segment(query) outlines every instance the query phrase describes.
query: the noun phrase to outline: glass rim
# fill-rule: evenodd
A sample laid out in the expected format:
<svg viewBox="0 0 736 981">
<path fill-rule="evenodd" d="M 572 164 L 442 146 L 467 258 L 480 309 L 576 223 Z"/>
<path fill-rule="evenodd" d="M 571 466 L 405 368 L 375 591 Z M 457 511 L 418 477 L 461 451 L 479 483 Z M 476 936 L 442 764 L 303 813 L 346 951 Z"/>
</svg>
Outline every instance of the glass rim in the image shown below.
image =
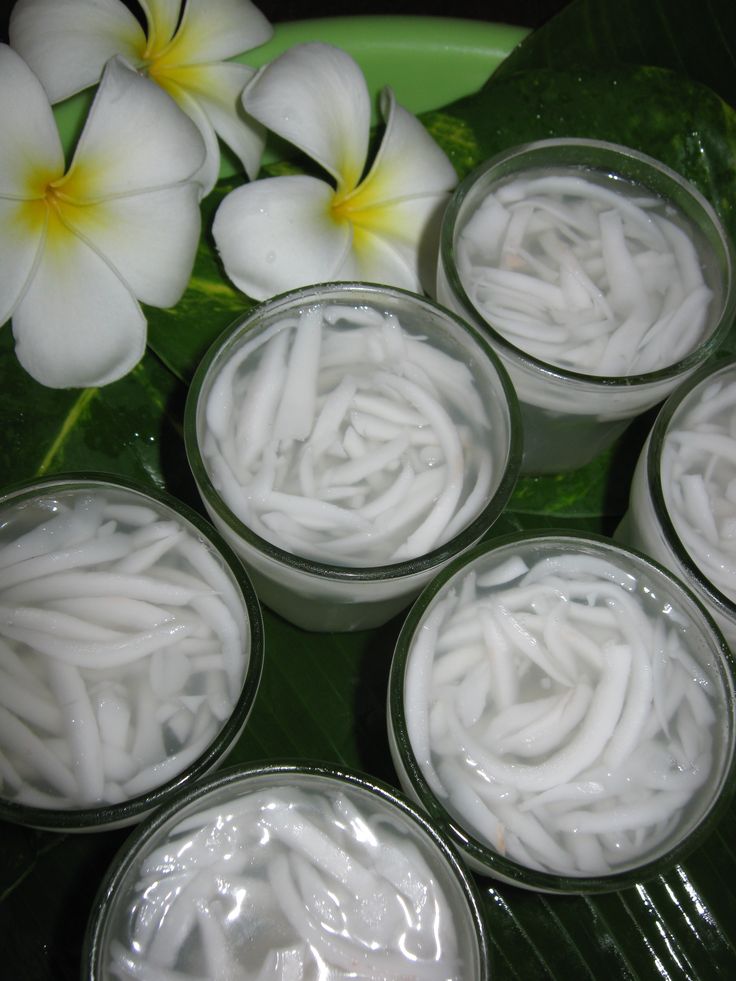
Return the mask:
<svg viewBox="0 0 736 981">
<path fill-rule="evenodd" d="M 439 262 L 454 297 L 462 308 L 463 315 L 481 323 L 506 357 L 518 364 L 557 382 L 575 382 L 599 390 L 641 389 L 685 377 L 696 369 L 718 349 L 729 329 L 736 310 L 736 250 L 717 211 L 693 183 L 668 165 L 654 157 L 623 144 L 594 139 L 573 137 L 563 138 L 558 137 L 521 143 L 497 153 L 474 168 L 454 190 L 443 216 L 440 234 Z M 515 158 L 556 148 L 589 148 L 649 167 L 688 195 L 708 220 L 719 242 L 722 261 L 725 271 L 722 308 L 710 334 L 682 359 L 651 372 L 618 376 L 594 375 L 562 367 L 540 359 L 514 344 L 486 319 L 470 299 L 460 278 L 454 256 L 460 213 L 469 195 L 480 181 L 495 168 Z M 581 160 L 570 166 L 584 166 Z"/>
<path fill-rule="evenodd" d="M 133 479 L 99 471 L 61 472 L 18 482 L 7 488 L 0 497 L 0 508 L 17 501 L 29 500 L 46 493 L 91 489 L 110 488 L 134 493 L 153 500 L 187 522 L 206 540 L 227 566 L 242 597 L 244 615 L 248 626 L 248 658 L 239 695 L 230 713 L 201 754 L 181 771 L 150 790 L 119 802 L 82 807 L 44 808 L 7 799 L 0 795 L 0 819 L 16 824 L 40 829 L 67 832 L 103 831 L 132 823 L 208 773 L 227 752 L 246 724 L 254 704 L 262 675 L 264 659 L 264 633 L 261 606 L 247 572 L 232 549 L 212 525 L 185 503 L 168 492 Z"/>
<path fill-rule="evenodd" d="M 666 503 L 661 477 L 661 460 L 669 428 L 675 414 L 694 393 L 699 386 L 711 380 L 722 371 L 736 370 L 736 356 L 723 354 L 710 360 L 678 387 L 667 399 L 657 415 L 649 435 L 646 454 L 646 475 L 653 506 L 666 542 L 687 575 L 697 586 L 719 612 L 736 622 L 736 601 L 721 590 L 708 578 L 694 560 L 678 534 Z"/>
<path fill-rule="evenodd" d="M 436 827 L 425 813 L 400 790 L 384 781 L 356 768 L 332 762 L 308 761 L 285 757 L 271 761 L 260 761 L 224 768 L 173 795 L 130 834 L 115 854 L 97 891 L 83 941 L 81 962 L 90 979 L 98 978 L 99 961 L 103 951 L 108 918 L 121 884 L 140 857 L 145 846 L 180 810 L 225 788 L 238 786 L 259 778 L 273 778 L 304 777 L 318 784 L 326 781 L 351 787 L 379 799 L 382 804 L 401 813 L 402 817 L 428 838 L 462 893 L 476 942 L 481 981 L 491 981 L 491 946 L 478 886 L 457 851 L 453 842 Z"/>
<path fill-rule="evenodd" d="M 403 767 L 417 799 L 441 830 L 487 874 L 531 891 L 565 894 L 591 895 L 612 892 L 652 878 L 690 854 L 711 834 L 736 793 L 736 660 L 715 621 L 691 589 L 658 563 L 639 551 L 592 532 L 539 529 L 512 533 L 478 544 L 444 568 L 425 588 L 409 610 L 398 635 L 390 667 L 388 686 L 388 722 Z M 551 544 L 583 542 L 609 554 L 621 554 L 664 577 L 675 594 L 680 591 L 714 637 L 713 653 L 718 655 L 718 670 L 724 689 L 728 739 L 724 754 L 724 766 L 709 806 L 686 835 L 664 851 L 641 863 L 607 874 L 573 876 L 532 869 L 496 851 L 447 809 L 433 792 L 421 769 L 409 737 L 404 706 L 405 680 L 414 637 L 432 603 L 458 574 L 475 562 L 496 551 L 530 541 Z"/>
<path fill-rule="evenodd" d="M 357 281 L 340 281 L 293 289 L 264 301 L 234 320 L 212 343 L 198 365 L 188 391 L 184 413 L 184 441 L 189 464 L 202 496 L 232 532 L 269 559 L 315 578 L 326 578 L 340 582 L 376 582 L 396 580 L 432 569 L 474 544 L 496 521 L 510 498 L 519 477 L 522 455 L 522 422 L 516 391 L 502 362 L 483 336 L 474 326 L 428 297 L 399 288 Z M 367 566 L 348 566 L 322 561 L 293 553 L 260 536 L 234 514 L 215 487 L 199 446 L 198 419 L 202 392 L 242 339 L 266 311 L 270 318 L 277 316 L 280 309 L 297 303 L 302 298 L 318 302 L 321 295 L 358 290 L 365 293 L 392 296 L 418 302 L 444 318 L 449 320 L 478 347 L 493 369 L 502 388 L 508 438 L 507 450 L 498 484 L 486 504 L 475 518 L 448 541 L 417 557 L 396 562 Z"/>
</svg>

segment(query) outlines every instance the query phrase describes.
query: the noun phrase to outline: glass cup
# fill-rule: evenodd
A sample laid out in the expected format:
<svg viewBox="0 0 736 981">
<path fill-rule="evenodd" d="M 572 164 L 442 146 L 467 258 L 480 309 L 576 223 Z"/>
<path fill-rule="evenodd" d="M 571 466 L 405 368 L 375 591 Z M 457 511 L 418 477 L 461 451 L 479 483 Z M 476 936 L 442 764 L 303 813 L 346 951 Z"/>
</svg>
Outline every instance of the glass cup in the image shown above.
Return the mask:
<svg viewBox="0 0 736 981">
<path fill-rule="evenodd" d="M 516 147 L 488 160 L 457 187 L 443 219 L 436 298 L 485 332 L 508 372 L 519 396 L 524 434 L 523 474 L 557 473 L 583 466 L 608 447 L 633 418 L 662 401 L 719 347 L 736 311 L 733 249 L 718 215 L 696 188 L 663 163 L 629 148 L 591 139 L 549 139 Z"/>
<path fill-rule="evenodd" d="M 731 541 L 736 525 L 733 478 L 736 458 L 736 437 L 731 400 L 736 407 L 736 359 L 728 358 L 709 363 L 675 390 L 662 407 L 640 453 L 631 486 L 629 507 L 616 532 L 616 538 L 652 556 L 686 583 L 715 619 L 732 649 L 736 651 L 736 576 Z"/>
<path fill-rule="evenodd" d="M 714 622 L 690 592 L 660 566 L 597 535 L 531 534 L 512 535 L 477 547 L 444 569 L 413 605 L 398 638 L 390 675 L 388 732 L 393 757 L 404 791 L 423 806 L 432 820 L 458 846 L 473 870 L 523 888 L 551 893 L 594 893 L 621 889 L 667 871 L 711 832 L 728 806 L 734 790 L 734 674 L 732 657 Z"/>
<path fill-rule="evenodd" d="M 227 756 L 244 728 L 256 696 L 263 664 L 263 636 L 260 606 L 242 565 L 221 537 L 202 518 L 169 495 L 116 477 L 72 474 L 31 481 L 0 497 L 0 744 L 3 765 L 0 816 L 3 820 L 58 831 L 99 831 L 135 823 L 177 791 L 204 776 Z"/>
<path fill-rule="evenodd" d="M 185 411 L 185 442 L 191 468 L 210 517 L 248 568 L 262 602 L 296 625 L 312 631 L 356 630 L 380 625 L 402 610 L 444 564 L 478 540 L 494 523 L 514 489 L 520 458 L 518 410 L 513 389 L 500 362 L 476 331 L 454 315 L 419 295 L 375 285 L 340 283 L 295 290 L 260 305 L 222 334 L 206 354 L 194 377 Z"/>
<path fill-rule="evenodd" d="M 460 981 L 488 981 L 490 974 L 489 944 L 475 884 L 449 844 L 400 793 L 361 774 L 329 766 L 275 763 L 223 773 L 187 790 L 155 814 L 121 849 L 100 889 L 87 932 L 83 963 L 91 981 L 127 973 L 135 977 L 256 977 L 456 978 Z"/>
</svg>

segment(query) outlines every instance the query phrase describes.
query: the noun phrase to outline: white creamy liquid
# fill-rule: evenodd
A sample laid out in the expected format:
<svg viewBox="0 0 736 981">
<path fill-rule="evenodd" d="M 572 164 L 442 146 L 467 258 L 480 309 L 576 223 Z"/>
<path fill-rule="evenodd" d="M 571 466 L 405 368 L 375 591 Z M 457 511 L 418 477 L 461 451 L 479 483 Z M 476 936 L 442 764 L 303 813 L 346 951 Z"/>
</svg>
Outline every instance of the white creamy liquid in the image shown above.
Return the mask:
<svg viewBox="0 0 736 981">
<path fill-rule="evenodd" d="M 291 553 L 338 565 L 362 567 L 398 562 L 422 555 L 455 536 L 482 511 L 499 480 L 491 453 L 490 414 L 494 409 L 482 404 L 469 366 L 403 327 L 397 318 L 372 308 L 317 305 L 274 325 L 239 349 L 217 375 L 207 400 L 203 455 L 213 483 L 232 512 L 258 535 Z"/>
<path fill-rule="evenodd" d="M 626 569 L 597 556 L 559 553 L 529 564 L 520 554 L 485 572 L 470 570 L 429 610 L 410 652 L 404 690 L 407 726 L 412 748 L 427 782 L 446 808 L 481 842 L 530 869 L 567 876 L 599 875 L 630 868 L 675 842 L 690 828 L 695 809 L 705 807 L 721 766 L 718 728 L 725 712 L 723 687 L 712 668 L 702 666 L 689 648 L 680 614 L 657 605 L 655 587 L 642 587 Z"/>
<path fill-rule="evenodd" d="M 314 981 L 327 978 L 442 980 L 476 978 L 477 961 L 459 888 L 440 865 L 444 861 L 407 820 L 381 803 L 340 784 L 286 776 L 201 802 L 183 818 L 174 818 L 144 851 L 119 891 L 109 929 L 104 978 L 247 978 L 269 981 L 274 978 Z"/>
<path fill-rule="evenodd" d="M 192 529 L 131 495 L 110 490 L 56 495 L 34 506 L 18 505 L 6 516 L 0 539 L 0 790 L 6 799 L 44 808 L 77 808 L 120 802 L 142 794 L 179 774 L 205 751 L 231 713 L 242 689 L 249 639 L 242 598 L 214 552 Z"/>
<path fill-rule="evenodd" d="M 505 182 L 489 193 L 456 238 L 457 269 L 468 297 L 487 322 L 518 348 L 546 363 L 584 374 L 613 377 L 649 373 L 678 362 L 703 341 L 713 292 L 704 278 L 705 248 L 701 257 L 695 244 L 695 232 L 673 206 L 644 187 L 575 168 L 555 170 L 534 169 Z"/>
</svg>

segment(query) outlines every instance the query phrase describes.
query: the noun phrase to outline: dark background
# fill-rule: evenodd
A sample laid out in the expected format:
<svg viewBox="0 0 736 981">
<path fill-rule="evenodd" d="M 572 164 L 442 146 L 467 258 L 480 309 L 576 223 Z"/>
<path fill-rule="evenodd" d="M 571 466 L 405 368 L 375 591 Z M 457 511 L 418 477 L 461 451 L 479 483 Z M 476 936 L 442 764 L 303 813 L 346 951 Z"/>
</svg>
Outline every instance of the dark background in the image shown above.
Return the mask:
<svg viewBox="0 0 736 981">
<path fill-rule="evenodd" d="M 255 4 L 273 24 L 282 21 L 309 19 L 314 17 L 381 14 L 458 17 L 520 25 L 533 28 L 542 24 L 557 11 L 567 4 L 568 0 L 484 0 L 351 0 L 344 2 L 335 0 L 255 0 Z M 0 1 L 0 40 L 7 41 L 7 26 L 13 3 Z M 129 6 L 135 8 L 135 1 L 127 0 Z"/>
</svg>

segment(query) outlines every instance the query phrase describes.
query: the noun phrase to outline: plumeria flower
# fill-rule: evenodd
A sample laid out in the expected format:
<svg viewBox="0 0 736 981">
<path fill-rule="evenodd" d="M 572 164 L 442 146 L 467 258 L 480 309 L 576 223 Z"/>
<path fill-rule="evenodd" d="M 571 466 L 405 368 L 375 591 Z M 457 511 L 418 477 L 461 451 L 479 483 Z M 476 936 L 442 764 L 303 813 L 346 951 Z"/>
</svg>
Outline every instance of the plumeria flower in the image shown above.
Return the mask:
<svg viewBox="0 0 736 981">
<path fill-rule="evenodd" d="M 107 61 L 117 53 L 164 88 L 197 125 L 208 151 L 199 178 L 204 194 L 209 193 L 218 177 L 220 164 L 218 134 L 238 157 L 250 179 L 257 175 L 264 143 L 264 129 L 246 116 L 239 98 L 245 85 L 255 74 L 254 69 L 228 59 L 266 42 L 273 33 L 270 23 L 249 0 L 188 0 L 182 12 L 183 0 L 140 0 L 147 24 L 147 32 L 121 0 L 19 0 L 12 13 L 9 28 L 10 45 L 20 53 L 40 79 L 53 104 L 97 82 Z"/>
<path fill-rule="evenodd" d="M 114 57 L 106 68 L 68 171 L 50 104 L 38 80 L 18 54 L 6 45 L 0 47 L 0 325 L 12 317 L 17 357 L 37 381 L 54 388 L 104 385 L 128 373 L 142 357 L 146 340 L 146 321 L 138 301 L 167 308 L 178 300 L 189 280 L 200 233 L 199 186 L 192 178 L 201 166 L 205 149 L 197 128 L 164 91 Z"/>
<path fill-rule="evenodd" d="M 389 88 L 381 93 L 381 112 L 386 121 L 385 133 L 373 164 L 365 177 L 370 131 L 370 97 L 361 69 L 346 52 L 322 43 L 309 43 L 292 48 L 258 72 L 242 94 L 246 111 L 284 139 L 298 147 L 330 175 L 332 183 L 305 174 L 263 179 L 236 189 L 223 200 L 214 218 L 213 233 L 227 275 L 241 290 L 257 300 L 303 285 L 345 279 L 385 283 L 416 291 L 432 279 L 439 218 L 457 177 L 448 158 L 414 116 L 397 104 Z"/>
</svg>

